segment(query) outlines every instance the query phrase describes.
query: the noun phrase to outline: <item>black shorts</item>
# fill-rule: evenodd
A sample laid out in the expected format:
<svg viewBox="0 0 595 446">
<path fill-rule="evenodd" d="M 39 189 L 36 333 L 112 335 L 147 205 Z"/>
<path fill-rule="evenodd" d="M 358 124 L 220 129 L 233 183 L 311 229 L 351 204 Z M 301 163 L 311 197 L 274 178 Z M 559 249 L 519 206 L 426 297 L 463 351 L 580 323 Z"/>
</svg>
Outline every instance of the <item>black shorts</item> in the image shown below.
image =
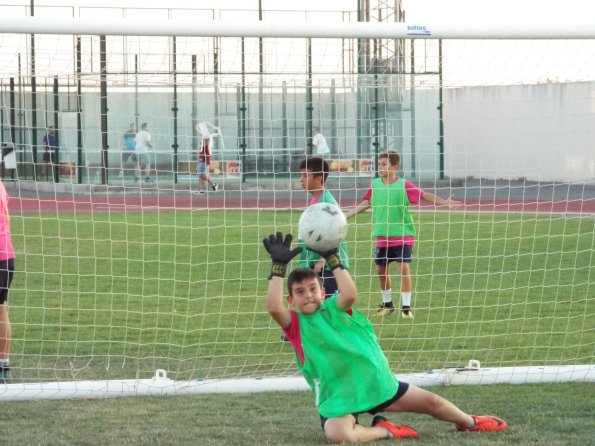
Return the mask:
<svg viewBox="0 0 595 446">
<path fill-rule="evenodd" d="M 0 261 L 0 304 L 6 303 L 8 299 L 8 290 L 10 287 L 13 278 L 15 266 L 15 258 Z"/>
<path fill-rule="evenodd" d="M 355 417 L 357 424 L 358 420 L 359 414 L 364 413 L 368 413 L 374 415 L 378 413 L 383 412 L 392 404 L 399 399 L 408 391 L 409 385 L 407 382 L 399 381 L 399 386 L 396 393 L 393 397 L 388 400 L 369 410 L 364 412 L 355 413 L 351 414 Z M 328 418 L 320 416 L 321 424 L 322 429 L 324 430 L 324 425 Z"/>
<path fill-rule="evenodd" d="M 413 248 L 411 245 L 398 245 L 400 246 L 384 247 L 377 247 L 375 251 L 374 260 L 376 265 L 381 266 L 385 266 L 391 262 L 406 263 L 411 263 L 412 260 Z"/>
<path fill-rule="evenodd" d="M 43 155 L 43 160 L 44 162 L 54 164 L 55 156 L 54 152 L 50 152 L 46 151 Z"/>
<path fill-rule="evenodd" d="M 122 154 L 122 162 L 125 163 L 129 161 L 127 160 L 130 160 L 135 163 L 136 163 L 136 155 L 134 151 L 123 151 Z"/>
<path fill-rule="evenodd" d="M 332 271 L 323 268 L 321 275 L 322 280 L 325 291 L 325 297 L 328 298 L 334 294 L 338 291 L 338 286 L 336 280 Z"/>
</svg>

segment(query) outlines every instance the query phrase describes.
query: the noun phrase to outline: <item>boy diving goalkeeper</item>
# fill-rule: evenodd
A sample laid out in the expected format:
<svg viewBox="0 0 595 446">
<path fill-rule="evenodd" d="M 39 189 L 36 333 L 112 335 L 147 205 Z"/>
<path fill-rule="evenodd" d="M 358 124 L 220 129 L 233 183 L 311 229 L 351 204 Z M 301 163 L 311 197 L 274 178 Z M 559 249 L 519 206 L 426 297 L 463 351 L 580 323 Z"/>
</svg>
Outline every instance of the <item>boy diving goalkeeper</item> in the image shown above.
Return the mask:
<svg viewBox="0 0 595 446">
<path fill-rule="evenodd" d="M 291 249 L 292 235 L 278 232 L 264 239 L 263 243 L 272 260 L 272 266 L 267 295 L 267 308 L 270 315 L 282 328 L 295 350 L 298 367 L 315 395 L 322 427 L 328 441 L 334 443 L 368 442 L 385 438 L 405 438 L 418 437 L 418 433 L 411 427 L 393 424 L 378 413 L 385 412 L 411 412 L 431 415 L 437 419 L 453 423 L 459 431 L 503 431 L 506 427 L 505 421 L 495 416 L 474 416 L 467 414 L 445 399 L 430 392 L 396 379 L 392 373 L 368 319 L 353 306 L 357 293 L 356 287 L 348 271 L 344 269 L 336 249 L 322 254 L 332 271 L 338 284 L 339 293 L 326 300 L 318 274 L 308 267 L 291 271 L 287 280 L 288 291 L 287 302 L 297 310 L 289 310 L 283 303 L 284 279 L 288 263 L 302 251 L 301 247 Z M 358 415 L 366 412 L 374 415 L 371 428 L 358 424 Z"/>
</svg>

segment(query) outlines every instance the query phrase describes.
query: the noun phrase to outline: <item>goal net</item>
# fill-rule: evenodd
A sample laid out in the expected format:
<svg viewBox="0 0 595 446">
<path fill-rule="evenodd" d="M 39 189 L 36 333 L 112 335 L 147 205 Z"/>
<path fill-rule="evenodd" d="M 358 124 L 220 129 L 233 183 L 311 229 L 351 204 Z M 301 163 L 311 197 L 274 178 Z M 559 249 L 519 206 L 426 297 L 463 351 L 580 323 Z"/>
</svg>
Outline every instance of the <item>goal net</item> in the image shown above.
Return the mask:
<svg viewBox="0 0 595 446">
<path fill-rule="evenodd" d="M 375 264 L 371 214 L 366 212 L 350 220 L 347 240 L 349 267 L 359 290 L 356 306 L 369 317 L 394 372 L 420 385 L 594 381 L 595 253 L 595 35 L 565 39 L 546 34 L 527 39 L 518 28 L 500 36 L 435 31 L 419 24 L 342 24 L 294 32 L 268 27 L 239 29 L 233 22 L 190 27 L 178 15 L 162 21 L 77 20 L 67 21 L 16 20 L 0 27 L 0 138 L 6 151 L 1 172 L 10 196 L 11 229 L 18 265 L 9 300 L 12 334 L 10 384 L 0 386 L 0 399 L 48 398 L 307 388 L 298 374 L 292 349 L 266 311 L 265 301 L 270 262 L 262 247 L 262 238 L 277 230 L 297 234 L 297 220 L 312 198 L 300 185 L 300 161 L 325 151 L 312 138 L 319 130 L 326 142 L 330 173 L 326 185 L 345 210 L 362 201 L 376 173 L 378 154 L 392 149 L 401 153 L 400 175 L 428 193 L 464 202 L 458 209 L 411 204 L 417 235 L 411 267 L 413 320 L 400 318 L 399 311 L 380 318 L 375 313 L 382 300 Z M 207 139 L 210 151 L 207 181 L 198 180 L 198 151 Z M 391 266 L 393 301 L 401 305 L 401 279 L 395 262 Z M 145 162 L 138 152 L 138 135 L 144 123 L 151 142 Z M 49 163 L 43 140 L 53 124 L 57 141 Z M 272 12 L 267 20 L 281 22 Z"/>
</svg>

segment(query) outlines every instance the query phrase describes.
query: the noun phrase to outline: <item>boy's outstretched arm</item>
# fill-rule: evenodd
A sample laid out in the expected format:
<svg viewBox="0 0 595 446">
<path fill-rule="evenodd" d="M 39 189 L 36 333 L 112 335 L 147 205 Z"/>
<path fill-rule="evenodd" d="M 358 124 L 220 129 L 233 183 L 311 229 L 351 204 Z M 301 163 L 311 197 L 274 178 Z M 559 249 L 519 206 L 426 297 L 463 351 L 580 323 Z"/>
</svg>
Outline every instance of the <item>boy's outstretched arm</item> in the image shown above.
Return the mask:
<svg viewBox="0 0 595 446">
<path fill-rule="evenodd" d="M 278 276 L 273 276 L 269 281 L 267 297 L 267 311 L 276 322 L 283 328 L 289 327 L 291 320 L 290 312 L 283 302 L 283 297 L 284 279 Z"/>
<path fill-rule="evenodd" d="M 338 247 L 326 252 L 320 252 L 321 257 L 325 259 L 327 265 L 331 270 L 336 280 L 339 293 L 337 300 L 337 305 L 342 309 L 347 310 L 354 304 L 357 294 L 357 290 L 354 282 L 349 272 L 344 267 L 341 259 L 338 253 Z"/>
<path fill-rule="evenodd" d="M 356 301 L 357 291 L 355 284 L 348 270 L 341 268 L 336 268 L 333 272 L 336 280 L 339 292 L 339 296 L 337 298 L 337 304 L 341 309 L 346 310 L 352 307 Z"/>
<path fill-rule="evenodd" d="M 282 233 L 278 232 L 275 234 L 271 234 L 263 240 L 264 246 L 271 258 L 272 262 L 267 298 L 267 309 L 269 313 L 282 328 L 287 328 L 290 324 L 291 318 L 290 313 L 283 303 L 283 293 L 284 279 L 288 263 L 302 251 L 301 247 L 290 249 L 292 238 L 292 234 L 287 234 L 284 239 Z"/>
<path fill-rule="evenodd" d="M 452 208 L 457 207 L 461 205 L 461 201 L 454 200 L 452 195 L 445 199 L 442 198 L 434 194 L 428 192 L 424 192 L 421 198 L 425 201 L 432 204 L 442 206 L 447 206 L 448 208 Z"/>
<path fill-rule="evenodd" d="M 344 212 L 345 215 L 347 219 L 349 219 L 358 214 L 370 208 L 371 206 L 370 202 L 367 200 L 362 200 L 356 207 L 348 209 L 348 210 Z"/>
</svg>

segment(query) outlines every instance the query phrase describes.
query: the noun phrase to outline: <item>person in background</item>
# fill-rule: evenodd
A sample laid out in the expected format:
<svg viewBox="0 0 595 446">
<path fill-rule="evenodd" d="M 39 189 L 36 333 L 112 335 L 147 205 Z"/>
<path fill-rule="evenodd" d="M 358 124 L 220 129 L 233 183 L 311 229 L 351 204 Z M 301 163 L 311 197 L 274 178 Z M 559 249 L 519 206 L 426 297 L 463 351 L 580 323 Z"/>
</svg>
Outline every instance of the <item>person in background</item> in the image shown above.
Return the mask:
<svg viewBox="0 0 595 446">
<path fill-rule="evenodd" d="M 124 168 L 130 159 L 134 163 L 136 163 L 136 157 L 135 153 L 136 145 L 136 127 L 135 123 L 131 123 L 129 129 L 123 134 L 122 141 L 121 168 L 119 175 L 120 179 L 124 177 Z"/>
<path fill-rule="evenodd" d="M 59 146 L 58 137 L 56 133 L 55 125 L 50 125 L 47 127 L 47 131 L 42 140 L 44 151 L 43 158 L 44 164 L 44 168 L 43 175 L 47 178 L 50 172 L 54 177 L 54 168 L 56 161 L 56 154 L 58 150 Z"/>
<path fill-rule="evenodd" d="M 446 199 L 422 190 L 409 181 L 397 176 L 400 165 L 400 155 L 394 151 L 389 151 L 379 155 L 378 164 L 378 177 L 373 180 L 362 201 L 355 207 L 345 212 L 346 217 L 350 218 L 372 207 L 373 211 L 373 234 L 376 238 L 376 247 L 374 259 L 381 290 L 382 302 L 376 313 L 380 316 L 388 315 L 396 311 L 392 299 L 392 284 L 389 267 L 392 262 L 397 263 L 401 279 L 401 316 L 405 319 L 413 319 L 413 312 L 411 307 L 412 282 L 410 269 L 415 241 L 416 231 L 412 216 L 409 210 L 410 204 L 418 204 L 421 200 L 432 204 L 452 208 L 462 204 L 451 197 Z"/>
<path fill-rule="evenodd" d="M 313 135 L 312 143 L 313 145 L 313 153 L 321 157 L 328 157 L 331 153 L 326 141 L 325 137 L 320 133 L 320 127 L 313 127 L 312 131 Z"/>
<path fill-rule="evenodd" d="M 137 158 L 137 166 L 136 170 L 135 181 L 139 181 L 141 177 L 141 173 L 144 169 L 145 176 L 144 181 L 146 183 L 151 183 L 155 182 L 149 177 L 150 169 L 150 158 L 149 149 L 153 149 L 149 124 L 145 122 L 141 124 L 141 130 L 136 134 L 135 141 L 135 154 Z"/>
<path fill-rule="evenodd" d="M 12 379 L 11 375 L 9 358 L 12 334 L 8 306 L 8 299 L 9 289 L 13 279 L 15 267 L 15 251 L 12 242 L 10 230 L 10 219 L 8 209 L 8 195 L 4 184 L 0 181 L 0 383 L 7 383 Z"/>
<path fill-rule="evenodd" d="M 207 184 L 211 187 L 212 191 L 217 191 L 219 187 L 218 183 L 213 182 L 209 175 L 209 168 L 211 161 L 211 145 L 214 139 L 219 137 L 218 133 L 213 133 L 215 134 L 201 137 L 201 147 L 198 154 L 198 161 L 197 170 L 199 181 L 199 189 L 193 192 L 194 195 L 204 195 L 207 188 Z"/>
</svg>

